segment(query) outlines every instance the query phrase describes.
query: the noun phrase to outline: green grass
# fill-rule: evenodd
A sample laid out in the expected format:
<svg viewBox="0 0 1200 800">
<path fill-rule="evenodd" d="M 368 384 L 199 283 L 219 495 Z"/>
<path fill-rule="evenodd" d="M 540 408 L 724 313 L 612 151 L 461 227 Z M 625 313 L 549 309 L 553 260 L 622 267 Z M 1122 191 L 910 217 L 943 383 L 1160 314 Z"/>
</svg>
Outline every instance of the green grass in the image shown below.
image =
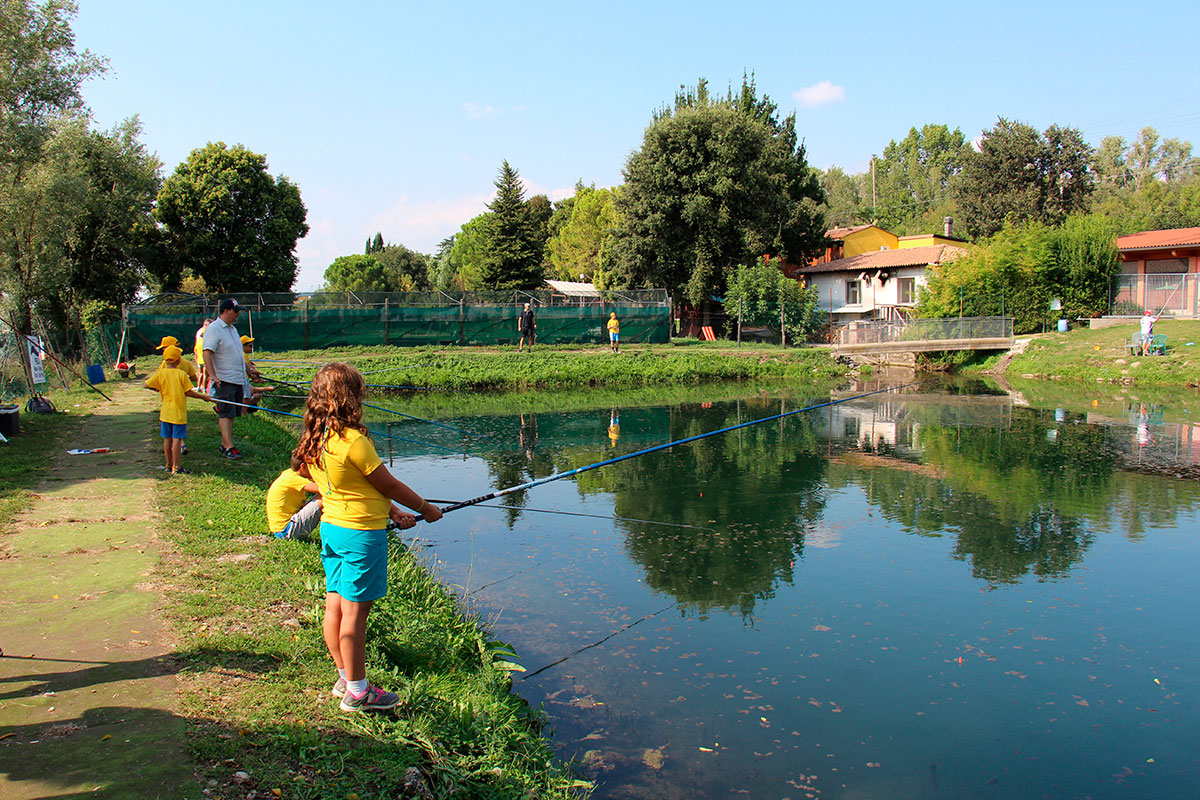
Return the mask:
<svg viewBox="0 0 1200 800">
<path fill-rule="evenodd" d="M 24 401 L 20 401 L 19 419 L 20 434 L 9 438 L 8 444 L 0 443 L 0 529 L 10 523 L 16 514 L 28 506 L 32 491 L 45 477 L 63 443 L 81 427 L 88 413 L 102 399 L 90 389 L 79 385 L 70 390 L 52 390 L 45 395 L 61 413 L 46 415 L 26 412 Z"/>
<path fill-rule="evenodd" d="M 773 380 L 830 380 L 845 376 L 847 369 L 832 359 L 827 350 L 756 345 L 738 348 L 731 343 L 695 345 L 630 345 L 617 354 L 589 346 L 537 346 L 532 353 L 519 353 L 513 348 L 350 348 L 333 351 L 293 351 L 282 353 L 258 353 L 259 358 L 311 360 L 315 365 L 335 357 L 353 364 L 365 372 L 403 367 L 408 368 L 366 375 L 369 383 L 412 385 L 442 390 L 518 390 L 532 388 L 560 389 L 598 386 L 617 388 Z M 260 365 L 267 374 L 286 380 L 305 380 L 312 377 L 313 369 L 301 366 L 264 363 Z M 148 369 L 151 358 L 139 365 Z"/>
<path fill-rule="evenodd" d="M 1155 327 L 1155 332 L 1168 335 L 1167 355 L 1145 357 L 1126 354 L 1125 341 L 1138 331 L 1137 323 L 1098 329 L 1079 329 L 1065 333 L 1049 333 L 1036 337 L 1023 354 L 1015 356 L 1005 372 L 1010 377 L 1028 377 L 1075 381 L 1087 383 L 1119 383 L 1142 387 L 1200 387 L 1200 321 L 1178 321 L 1163 319 Z"/>
<path fill-rule="evenodd" d="M 403 797 L 406 771 L 416 766 L 436 796 L 507 798 L 576 796 L 587 784 L 576 780 L 553 757 L 542 731 L 543 717 L 510 691 L 511 651 L 489 637 L 479 618 L 438 580 L 430 565 L 398 542 L 392 546 L 388 596 L 374 606 L 368 628 L 368 677 L 400 693 L 404 703 L 395 715 L 348 715 L 339 711 L 328 690 L 336 676 L 321 637 L 323 579 L 317 544 L 276 540 L 266 535 L 265 487 L 285 465 L 295 438 L 263 413 L 236 421 L 235 432 L 245 460 L 225 462 L 215 454 L 216 422 L 205 408 L 189 415 L 189 438 L 193 452 L 184 458 L 194 474 L 160 482 L 158 499 L 180 559 L 170 569 L 175 583 L 169 611 L 182 641 L 180 650 L 186 662 L 189 713 L 202 721 L 195 725 L 191 744 L 203 780 L 227 781 L 234 769 L 247 772 L 261 792 L 276 789 L 287 798 Z"/>
</svg>

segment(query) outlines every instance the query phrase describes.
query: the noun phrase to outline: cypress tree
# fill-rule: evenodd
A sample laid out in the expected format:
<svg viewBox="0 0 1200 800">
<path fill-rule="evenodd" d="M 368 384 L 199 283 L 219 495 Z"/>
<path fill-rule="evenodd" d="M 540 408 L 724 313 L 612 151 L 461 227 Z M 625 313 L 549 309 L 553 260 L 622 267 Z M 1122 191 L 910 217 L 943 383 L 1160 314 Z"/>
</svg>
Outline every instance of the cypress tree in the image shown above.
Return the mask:
<svg viewBox="0 0 1200 800">
<path fill-rule="evenodd" d="M 481 270 L 483 285 L 490 289 L 537 289 L 544 281 L 541 244 L 527 205 L 524 200 L 518 171 L 505 160 L 494 183 L 497 190 L 496 197 L 488 207 L 492 213 L 487 215 L 484 233 L 486 248 Z"/>
</svg>

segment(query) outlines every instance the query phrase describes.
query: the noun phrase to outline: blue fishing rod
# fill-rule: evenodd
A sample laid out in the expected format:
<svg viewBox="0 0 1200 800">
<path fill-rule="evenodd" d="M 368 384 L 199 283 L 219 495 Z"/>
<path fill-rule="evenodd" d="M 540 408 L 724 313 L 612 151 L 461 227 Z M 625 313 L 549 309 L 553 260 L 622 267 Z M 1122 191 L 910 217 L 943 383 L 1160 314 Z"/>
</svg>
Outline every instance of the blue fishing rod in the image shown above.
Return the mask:
<svg viewBox="0 0 1200 800">
<path fill-rule="evenodd" d="M 770 421 L 778 420 L 798 414 L 880 394 L 894 392 L 908 387 L 923 384 L 931 378 L 898 386 L 890 387 L 814 405 L 715 430 L 694 436 L 666 443 L 590 464 L 543 478 L 492 492 L 469 500 L 456 502 L 440 510 L 444 514 L 548 483 L 641 456 Z M 423 516 L 417 515 L 416 520 L 423 520 Z"/>
<path fill-rule="evenodd" d="M 378 435 L 424 446 L 433 447 L 456 453 L 461 452 L 457 449 L 443 446 L 404 437 L 380 431 L 367 429 L 373 435 Z M 218 400 L 219 403 L 250 409 L 270 412 L 303 420 L 304 416 L 264 406 L 259 406 L 224 400 Z"/>
</svg>

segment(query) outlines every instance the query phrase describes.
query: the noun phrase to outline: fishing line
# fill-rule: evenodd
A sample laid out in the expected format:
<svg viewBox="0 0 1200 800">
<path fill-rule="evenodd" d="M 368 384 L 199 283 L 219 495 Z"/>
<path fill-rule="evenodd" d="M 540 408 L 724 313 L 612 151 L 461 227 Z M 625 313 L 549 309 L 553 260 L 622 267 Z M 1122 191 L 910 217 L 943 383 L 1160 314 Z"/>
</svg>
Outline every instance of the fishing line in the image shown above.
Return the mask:
<svg viewBox="0 0 1200 800">
<path fill-rule="evenodd" d="M 535 671 L 522 676 L 523 681 L 533 677 L 562 663 L 575 655 L 597 646 L 643 622 L 658 616 L 678 606 L 678 601 L 643 617 L 611 633 L 598 641 L 591 643 L 568 654 L 555 661 L 548 664 Z"/>
<path fill-rule="evenodd" d="M 888 393 L 925 383 L 933 379 L 926 379 L 906 384 L 872 391 L 853 396 L 830 401 L 742 423 L 644 449 L 573 469 L 543 478 L 489 493 L 472 499 L 453 504 L 441 510 L 443 514 L 547 483 L 644 455 L 766 422 L 782 419 L 786 417 L 884 393 Z M 418 515 L 417 520 L 423 520 L 423 516 Z"/>
<path fill-rule="evenodd" d="M 470 592 L 467 592 L 466 596 L 469 597 L 485 589 L 510 580 L 524 573 L 535 569 L 547 563 L 543 561 L 517 571 L 507 576 L 478 587 Z"/>
<path fill-rule="evenodd" d="M 437 391 L 431 387 L 426 387 L 402 385 L 391 385 L 363 384 L 368 388 L 395 389 Z M 275 381 L 281 383 L 297 387 L 311 385 L 314 381 L 289 381 L 278 379 Z"/>
<path fill-rule="evenodd" d="M 624 517 L 615 515 L 605 515 L 545 509 L 510 505 L 488 504 L 479 504 L 480 507 L 484 508 L 526 511 L 538 513 L 553 514 L 598 519 L 612 521 L 620 521 L 692 529 L 717 533 L 717 529 L 701 526 Z M 455 501 L 426 498 L 428 502 L 435 504 L 450 503 Z"/>
<path fill-rule="evenodd" d="M 398 371 L 423 367 L 431 367 L 440 366 L 442 362 L 436 362 L 438 363 L 426 364 L 415 364 L 397 367 L 392 367 L 367 371 L 359 371 L 362 376 L 392 371 Z"/>
<path fill-rule="evenodd" d="M 464 429 L 411 415 L 371 403 L 363 402 L 362 406 L 390 413 L 420 422 L 444 428 L 470 436 L 484 439 L 501 444 L 508 444 L 495 438 L 481 434 L 474 433 Z"/>
<path fill-rule="evenodd" d="M 437 448 L 456 453 L 461 452 L 457 449 L 404 437 L 372 429 L 368 429 L 369 434 L 382 436 L 424 446 Z M 304 416 L 293 413 L 275 409 L 265 406 L 257 406 L 226 400 L 218 400 L 217 403 L 231 405 L 244 408 L 264 411 L 292 417 L 303 420 Z"/>
</svg>

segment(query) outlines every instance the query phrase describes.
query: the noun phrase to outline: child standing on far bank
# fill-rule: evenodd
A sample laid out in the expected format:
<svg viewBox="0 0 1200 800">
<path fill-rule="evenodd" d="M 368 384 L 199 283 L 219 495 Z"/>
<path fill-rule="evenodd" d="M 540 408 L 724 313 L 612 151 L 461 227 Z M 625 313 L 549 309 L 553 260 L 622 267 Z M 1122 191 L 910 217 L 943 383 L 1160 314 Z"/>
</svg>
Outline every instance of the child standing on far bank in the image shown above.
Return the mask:
<svg viewBox="0 0 1200 800">
<path fill-rule="evenodd" d="M 180 368 L 182 352 L 179 347 L 173 345 L 165 348 L 163 365 L 144 382 L 148 389 L 159 391 L 162 397 L 160 416 L 160 432 L 163 439 L 167 473 L 184 474 L 190 472 L 181 466 L 181 450 L 187 435 L 187 396 L 212 403 L 212 399 L 195 391 L 188 374 Z"/>
<path fill-rule="evenodd" d="M 324 501 L 320 532 L 327 591 L 323 627 L 325 642 L 339 674 L 331 693 L 341 698 L 340 707 L 344 712 L 392 708 L 399 704 L 399 695 L 369 684 L 365 672 L 365 638 L 367 617 L 374 601 L 386 595 L 388 543 L 386 526 L 390 517 L 401 529 L 415 526 L 415 518 L 392 507 L 393 499 L 435 523 L 443 514 L 384 468 L 361 420 L 365 388 L 361 373 L 345 363 L 331 363 L 322 368 L 313 379 L 304 416 L 304 429 L 292 461 L 306 466 Z"/>
<path fill-rule="evenodd" d="M 610 312 L 610 318 L 607 323 L 607 327 L 610 338 L 610 348 L 613 353 L 619 352 L 619 334 L 620 326 L 615 312 Z"/>
</svg>

